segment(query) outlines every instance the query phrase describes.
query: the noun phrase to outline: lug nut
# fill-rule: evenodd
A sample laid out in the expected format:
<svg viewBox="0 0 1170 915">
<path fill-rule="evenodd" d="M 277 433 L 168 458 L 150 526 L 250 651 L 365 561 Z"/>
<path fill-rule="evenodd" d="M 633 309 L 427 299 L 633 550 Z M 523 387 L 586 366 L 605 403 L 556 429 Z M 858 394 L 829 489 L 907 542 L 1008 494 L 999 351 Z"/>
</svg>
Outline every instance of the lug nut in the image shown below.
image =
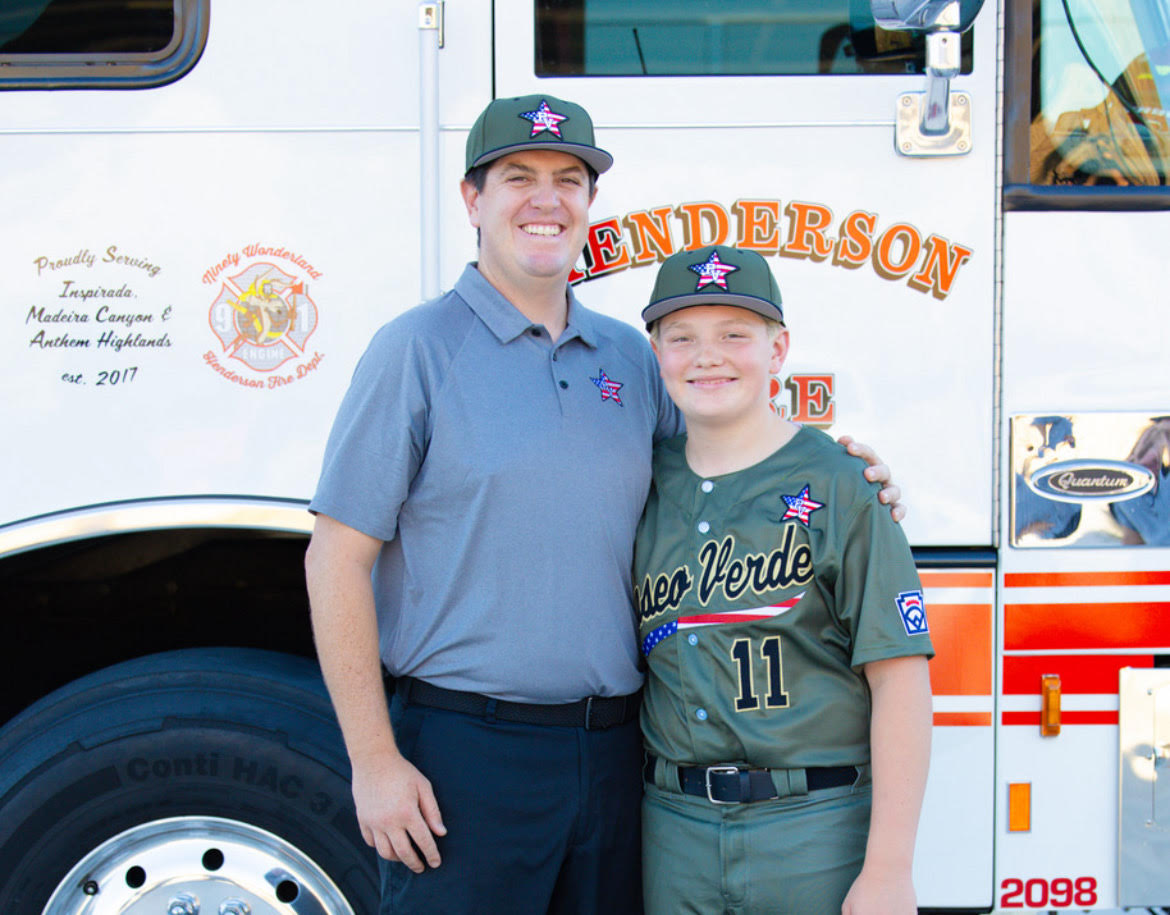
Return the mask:
<svg viewBox="0 0 1170 915">
<path fill-rule="evenodd" d="M 191 894 L 183 892 L 178 894 L 171 899 L 168 905 L 167 911 L 167 915 L 198 915 L 200 908 L 199 902 L 197 898 Z"/>
</svg>

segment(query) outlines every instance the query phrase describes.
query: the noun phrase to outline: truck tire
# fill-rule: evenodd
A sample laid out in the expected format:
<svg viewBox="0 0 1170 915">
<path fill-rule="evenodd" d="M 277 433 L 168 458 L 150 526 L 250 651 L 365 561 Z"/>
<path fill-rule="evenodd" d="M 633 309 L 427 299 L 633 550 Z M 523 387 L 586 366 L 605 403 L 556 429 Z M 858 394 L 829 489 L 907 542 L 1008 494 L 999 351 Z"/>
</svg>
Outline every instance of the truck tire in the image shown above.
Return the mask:
<svg viewBox="0 0 1170 915">
<path fill-rule="evenodd" d="M 126 662 L 79 679 L 34 704 L 0 730 L 0 913 L 74 915 L 99 910 L 131 913 L 180 911 L 364 915 L 377 910 L 378 882 L 375 855 L 361 838 L 351 800 L 348 766 L 338 728 L 316 666 L 306 659 L 261 651 L 225 648 L 176 651 Z"/>
</svg>

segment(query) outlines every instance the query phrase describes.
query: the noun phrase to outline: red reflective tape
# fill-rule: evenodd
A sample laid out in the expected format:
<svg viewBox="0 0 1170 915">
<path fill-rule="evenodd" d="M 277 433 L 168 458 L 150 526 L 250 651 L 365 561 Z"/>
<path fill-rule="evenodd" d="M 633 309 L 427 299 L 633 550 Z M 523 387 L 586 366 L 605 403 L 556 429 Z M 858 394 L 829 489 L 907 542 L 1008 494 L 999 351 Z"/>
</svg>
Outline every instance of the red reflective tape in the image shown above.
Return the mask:
<svg viewBox="0 0 1170 915">
<path fill-rule="evenodd" d="M 1041 677 L 1046 674 L 1058 674 L 1061 678 L 1061 689 L 1063 694 L 1115 694 L 1118 690 L 1118 671 L 1124 667 L 1149 668 L 1153 666 L 1153 655 L 1045 655 L 1022 657 L 1010 656 L 1003 659 L 1002 694 L 1040 694 Z"/>
<path fill-rule="evenodd" d="M 1062 710 L 1061 715 L 1061 726 L 1078 725 L 1117 725 L 1119 721 L 1119 711 L 1072 711 Z M 1001 716 L 1002 725 L 1025 725 L 1039 728 L 1041 720 L 1041 712 L 1016 712 L 1004 711 Z"/>
<path fill-rule="evenodd" d="M 1004 647 L 1010 650 L 1130 647 L 1158 647 L 1170 645 L 1170 602 L 1129 602 L 1123 603 L 1069 604 L 1004 604 Z"/>
<path fill-rule="evenodd" d="M 1101 572 L 1010 573 L 1004 574 L 1005 587 L 1088 586 L 1151 585 L 1161 585 L 1170 584 L 1170 571 L 1107 571 Z"/>
</svg>

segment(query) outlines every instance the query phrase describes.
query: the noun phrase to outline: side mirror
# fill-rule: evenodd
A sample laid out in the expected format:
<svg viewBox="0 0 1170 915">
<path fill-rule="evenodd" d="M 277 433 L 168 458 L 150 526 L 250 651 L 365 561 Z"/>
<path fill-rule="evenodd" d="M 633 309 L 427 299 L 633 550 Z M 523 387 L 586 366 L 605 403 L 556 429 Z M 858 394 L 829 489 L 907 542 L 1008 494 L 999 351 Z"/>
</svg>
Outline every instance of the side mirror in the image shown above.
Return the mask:
<svg viewBox="0 0 1170 915">
<path fill-rule="evenodd" d="M 953 93 L 957 111 L 952 118 L 950 80 L 960 72 L 960 34 L 972 25 L 984 0 L 870 0 L 871 11 L 877 25 L 883 29 L 924 32 L 926 41 L 926 88 L 924 93 L 906 93 L 898 100 L 896 146 L 900 153 L 914 156 L 962 155 L 970 151 L 970 97 L 965 93 Z"/>
</svg>

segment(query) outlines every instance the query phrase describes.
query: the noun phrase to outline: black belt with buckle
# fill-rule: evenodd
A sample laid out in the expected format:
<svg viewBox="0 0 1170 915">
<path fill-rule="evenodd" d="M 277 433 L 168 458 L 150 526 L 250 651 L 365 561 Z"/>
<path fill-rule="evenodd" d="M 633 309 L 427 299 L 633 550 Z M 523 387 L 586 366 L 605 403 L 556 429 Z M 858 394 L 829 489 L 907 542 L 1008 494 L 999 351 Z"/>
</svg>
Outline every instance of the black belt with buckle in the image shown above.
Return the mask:
<svg viewBox="0 0 1170 915">
<path fill-rule="evenodd" d="M 467 714 L 489 719 L 544 726 L 582 727 L 587 730 L 605 729 L 627 723 L 638 715 L 641 692 L 617 697 L 591 697 L 567 704 L 530 704 L 494 699 L 480 694 L 443 688 L 413 677 L 401 677 L 396 680 L 395 691 L 408 704 L 414 704 Z"/>
<path fill-rule="evenodd" d="M 745 803 L 777 799 L 779 795 L 772 779 L 771 770 L 744 768 L 732 765 L 715 765 L 706 767 L 677 767 L 680 790 L 687 794 L 705 798 L 716 804 Z M 811 791 L 854 784 L 859 774 L 855 766 L 805 768 L 807 789 Z M 644 775 L 646 781 L 653 784 L 656 758 L 647 753 Z"/>
</svg>

